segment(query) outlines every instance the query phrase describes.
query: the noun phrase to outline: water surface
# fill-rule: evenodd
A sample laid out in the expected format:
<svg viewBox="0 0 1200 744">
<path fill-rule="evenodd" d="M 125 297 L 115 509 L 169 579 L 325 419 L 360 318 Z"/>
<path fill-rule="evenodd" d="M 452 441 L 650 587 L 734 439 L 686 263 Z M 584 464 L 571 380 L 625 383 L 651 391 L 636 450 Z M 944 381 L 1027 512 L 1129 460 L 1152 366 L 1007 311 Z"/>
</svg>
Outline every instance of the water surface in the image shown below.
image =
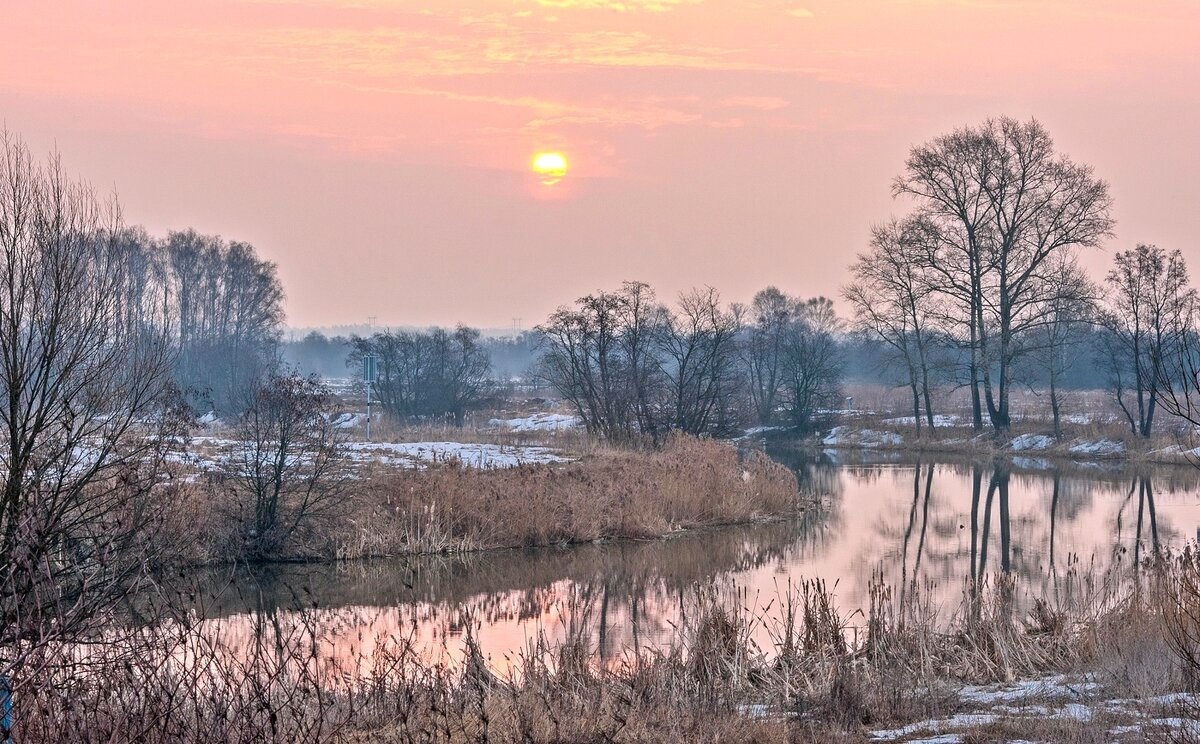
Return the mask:
<svg viewBox="0 0 1200 744">
<path fill-rule="evenodd" d="M 662 540 L 613 543 L 337 565 L 282 566 L 265 571 L 214 575 L 208 583 L 208 613 L 222 618 L 226 627 L 290 617 L 303 607 L 321 630 L 327 652 L 336 658 L 369 657 L 381 637 L 411 637 L 433 656 L 458 657 L 464 628 L 471 627 L 484 654 L 501 667 L 540 636 L 552 643 L 570 633 L 585 633 L 600 659 L 616 659 L 627 651 L 657 646 L 670 640 L 694 587 L 713 579 L 738 591 L 744 607 L 777 613 L 780 593 L 806 579 L 823 579 L 851 624 L 861 624 L 873 579 L 910 592 L 914 586 L 947 618 L 959 607 L 965 591 L 1000 572 L 1011 574 L 1027 596 L 1054 596 L 1064 582 L 1082 573 L 1127 575 L 1158 548 L 1177 548 L 1200 532 L 1200 470 L 1178 466 L 1134 467 L 1109 464 L 1060 463 L 1032 458 L 972 460 L 802 452 L 792 450 L 771 453 L 794 470 L 815 504 L 802 519 L 753 526 L 697 531 Z"/>
</svg>

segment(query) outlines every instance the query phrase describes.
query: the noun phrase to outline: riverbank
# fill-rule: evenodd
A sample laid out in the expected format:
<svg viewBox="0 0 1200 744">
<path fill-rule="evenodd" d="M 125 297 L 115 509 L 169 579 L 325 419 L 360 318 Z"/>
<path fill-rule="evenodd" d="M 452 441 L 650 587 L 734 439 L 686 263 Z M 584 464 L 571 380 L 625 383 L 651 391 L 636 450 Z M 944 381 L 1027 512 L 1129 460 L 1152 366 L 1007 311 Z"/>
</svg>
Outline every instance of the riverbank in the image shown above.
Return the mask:
<svg viewBox="0 0 1200 744">
<path fill-rule="evenodd" d="M 842 422 L 816 435 L 798 440 L 789 440 L 784 435 L 768 436 L 766 440 L 776 444 L 795 444 L 807 447 L 834 450 L 900 451 L 945 455 L 984 457 L 1004 456 L 1047 459 L 1085 463 L 1106 461 L 1174 465 L 1200 465 L 1200 436 L 1183 429 L 1146 438 L 1132 435 L 1127 428 L 1114 424 L 1069 426 L 1057 437 L 1051 429 L 1036 422 L 1017 422 L 1008 433 L 1000 435 L 989 431 L 978 433 L 951 417 L 939 417 L 938 426 L 931 430 L 925 425 L 919 431 L 912 423 L 912 419 L 859 416 Z"/>
<path fill-rule="evenodd" d="M 337 560 L 557 545 L 616 539 L 655 539 L 697 528 L 744 524 L 799 516 L 809 505 L 792 471 L 756 450 L 741 451 L 730 443 L 675 436 L 656 452 L 594 447 L 578 456 L 509 467 L 474 468 L 455 458 L 418 467 L 398 467 L 385 462 L 370 464 L 356 473 L 333 508 L 311 516 L 276 560 Z M 185 485 L 178 497 L 181 508 L 176 538 L 185 542 L 193 564 L 213 564 L 238 559 L 244 530 L 237 490 L 216 476 Z"/>
</svg>

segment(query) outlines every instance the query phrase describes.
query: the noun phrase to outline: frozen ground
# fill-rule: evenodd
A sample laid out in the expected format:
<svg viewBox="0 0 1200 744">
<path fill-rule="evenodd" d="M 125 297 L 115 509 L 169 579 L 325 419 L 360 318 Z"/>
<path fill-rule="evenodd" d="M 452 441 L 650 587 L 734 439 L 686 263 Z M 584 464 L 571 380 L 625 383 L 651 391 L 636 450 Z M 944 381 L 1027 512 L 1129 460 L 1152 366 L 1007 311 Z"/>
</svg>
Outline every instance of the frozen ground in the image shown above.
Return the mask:
<svg viewBox="0 0 1200 744">
<path fill-rule="evenodd" d="M 743 435 L 738 440 L 750 439 L 762 436 L 762 435 L 777 431 L 784 431 L 787 427 L 779 426 L 755 426 L 745 430 Z"/>
</svg>

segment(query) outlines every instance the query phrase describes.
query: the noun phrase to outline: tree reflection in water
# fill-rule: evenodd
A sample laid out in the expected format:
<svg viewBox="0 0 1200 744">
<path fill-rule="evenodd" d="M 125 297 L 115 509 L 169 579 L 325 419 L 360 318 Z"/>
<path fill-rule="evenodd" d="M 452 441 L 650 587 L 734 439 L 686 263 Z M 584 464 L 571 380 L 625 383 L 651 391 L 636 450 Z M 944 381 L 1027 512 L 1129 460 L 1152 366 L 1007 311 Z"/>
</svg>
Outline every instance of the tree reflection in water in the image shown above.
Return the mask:
<svg viewBox="0 0 1200 744">
<path fill-rule="evenodd" d="M 880 575 L 895 588 L 902 605 L 917 588 L 950 613 L 966 597 L 977 596 L 990 578 L 1005 573 L 1028 593 L 1054 592 L 1079 565 L 1095 571 L 1123 570 L 1155 551 L 1181 544 L 1175 525 L 1200 523 L 1200 478 L 1189 468 L 1102 469 L 1030 459 L 954 460 L 884 455 L 837 462 L 830 456 L 792 451 L 781 455 L 815 503 L 801 520 L 683 534 L 672 539 L 367 562 L 353 565 L 282 566 L 254 573 L 242 572 L 210 581 L 210 611 L 238 622 L 258 622 L 301 606 L 317 608 L 348 644 L 368 633 L 415 632 L 430 645 L 453 646 L 468 626 L 474 628 L 482 651 L 494 660 L 517 653 L 539 631 L 552 639 L 584 635 L 600 660 L 618 660 L 627 650 L 651 648 L 669 638 L 696 585 L 715 580 L 738 586 L 737 602 L 768 611 L 780 587 L 819 577 L 834 589 L 844 618 L 867 605 L 871 576 Z M 242 591 L 220 593 L 214 588 L 232 583 Z"/>
</svg>

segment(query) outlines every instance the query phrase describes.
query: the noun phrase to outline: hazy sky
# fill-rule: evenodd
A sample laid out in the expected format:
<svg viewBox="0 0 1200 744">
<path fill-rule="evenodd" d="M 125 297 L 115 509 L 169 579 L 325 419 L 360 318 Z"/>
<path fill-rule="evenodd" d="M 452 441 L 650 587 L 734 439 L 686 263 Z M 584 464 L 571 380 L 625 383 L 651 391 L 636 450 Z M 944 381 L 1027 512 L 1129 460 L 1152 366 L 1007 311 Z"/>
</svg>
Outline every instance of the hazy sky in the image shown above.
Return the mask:
<svg viewBox="0 0 1200 744">
<path fill-rule="evenodd" d="M 158 233 L 186 226 L 250 242 L 280 266 L 292 326 L 360 323 L 373 314 L 382 324 L 468 323 L 491 327 L 536 323 L 557 305 L 629 278 L 651 282 L 665 300 L 690 286 L 715 285 L 727 300 L 743 301 L 767 283 L 798 294 L 836 294 L 873 224 L 905 209 L 888 192 L 910 145 L 998 113 L 1042 119 L 1064 151 L 1096 168 L 1113 186 L 1118 238 L 1087 262 L 1099 276 L 1114 251 L 1143 241 L 1184 250 L 1200 276 L 1200 4 L 1192 0 L 468 0 L 421 4 L 399 0 L 207 0 L 195 3 L 79 1 L 5 4 L 0 61 L 0 117 L 40 152 L 57 145 L 69 170 L 119 194 L 128 220 Z M 531 158 L 542 149 L 565 152 L 570 170 L 560 183 L 545 187 L 530 172 Z"/>
</svg>

